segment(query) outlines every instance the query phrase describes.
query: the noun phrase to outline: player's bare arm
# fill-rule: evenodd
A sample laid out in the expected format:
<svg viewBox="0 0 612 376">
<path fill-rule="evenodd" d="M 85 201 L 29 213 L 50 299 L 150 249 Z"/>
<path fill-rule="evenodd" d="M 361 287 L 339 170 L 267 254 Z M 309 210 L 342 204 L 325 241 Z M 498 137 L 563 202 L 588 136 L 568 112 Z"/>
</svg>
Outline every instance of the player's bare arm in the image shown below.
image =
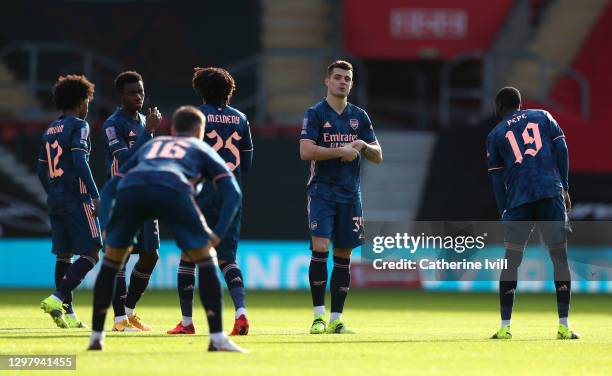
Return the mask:
<svg viewBox="0 0 612 376">
<path fill-rule="evenodd" d="M 300 141 L 300 156 L 303 161 L 312 160 L 318 161 L 325 160 L 340 158 L 342 162 L 351 162 L 359 155 L 359 151 L 353 148 L 351 144 L 348 144 L 341 147 L 333 148 L 329 148 L 318 146 L 311 140 L 305 139 Z"/>
<path fill-rule="evenodd" d="M 378 142 L 371 144 L 369 144 L 362 140 L 357 140 L 351 143 L 352 147 L 362 153 L 366 159 L 376 164 L 380 164 L 383 160 L 382 153 L 382 148 Z"/>
</svg>

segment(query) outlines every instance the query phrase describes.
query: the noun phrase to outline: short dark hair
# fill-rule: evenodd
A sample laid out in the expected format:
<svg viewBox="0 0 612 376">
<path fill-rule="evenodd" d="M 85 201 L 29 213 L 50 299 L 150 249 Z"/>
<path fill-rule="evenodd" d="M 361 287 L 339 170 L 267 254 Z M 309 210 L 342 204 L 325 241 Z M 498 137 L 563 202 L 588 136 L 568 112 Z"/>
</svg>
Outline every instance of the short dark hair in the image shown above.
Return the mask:
<svg viewBox="0 0 612 376">
<path fill-rule="evenodd" d="M 195 91 L 202 97 L 205 102 L 215 105 L 228 105 L 236 87 L 234 79 L 228 71 L 222 68 L 212 67 L 201 68 L 201 67 L 194 68 L 194 73 L 192 81 L 192 85 Z"/>
<path fill-rule="evenodd" d="M 136 83 L 140 81 L 143 81 L 142 77 L 138 72 L 134 71 L 126 71 L 119 74 L 116 78 L 114 82 L 115 88 L 118 92 L 122 92 L 126 84 Z"/>
<path fill-rule="evenodd" d="M 188 133 L 194 131 L 198 125 L 205 126 L 205 118 L 201 111 L 199 111 L 196 107 L 187 105 L 179 108 L 174 112 L 172 119 L 172 124 L 176 132 L 184 132 Z"/>
<path fill-rule="evenodd" d="M 330 77 L 335 67 L 336 68 L 337 68 L 345 70 L 353 71 L 353 67 L 352 64 L 347 61 L 343 60 L 337 60 L 333 62 L 327 67 L 327 77 Z"/>
<path fill-rule="evenodd" d="M 498 91 L 495 99 L 496 105 L 499 109 L 503 111 L 514 110 L 519 108 L 521 104 L 521 95 L 519 90 L 513 87 L 504 87 Z"/>
<path fill-rule="evenodd" d="M 94 95 L 95 85 L 88 80 L 84 75 L 67 75 L 65 76 L 59 76 L 57 81 L 54 85 L 52 91 L 56 109 L 64 111 L 78 107 L 80 100 L 87 99 L 92 100 Z"/>
</svg>

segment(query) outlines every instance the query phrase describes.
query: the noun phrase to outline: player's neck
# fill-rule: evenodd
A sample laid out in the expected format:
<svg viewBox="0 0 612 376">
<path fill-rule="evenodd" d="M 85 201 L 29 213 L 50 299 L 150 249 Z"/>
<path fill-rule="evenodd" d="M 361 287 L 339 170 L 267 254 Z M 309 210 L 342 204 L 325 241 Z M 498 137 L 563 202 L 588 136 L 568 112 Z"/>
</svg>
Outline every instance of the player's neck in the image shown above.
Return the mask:
<svg viewBox="0 0 612 376">
<path fill-rule="evenodd" d="M 326 100 L 329 105 L 333 110 L 339 114 L 343 112 L 346 107 L 348 103 L 346 97 L 337 97 L 329 94 L 326 96 Z"/>
<path fill-rule="evenodd" d="M 137 119 L 138 117 L 138 110 L 131 110 L 127 108 L 124 106 L 122 106 L 122 111 L 128 118 L 133 119 Z"/>
<path fill-rule="evenodd" d="M 62 112 L 62 117 L 66 117 L 73 116 L 77 118 L 80 118 L 80 115 L 79 110 L 75 109 L 70 109 L 72 110 L 66 110 Z"/>
</svg>

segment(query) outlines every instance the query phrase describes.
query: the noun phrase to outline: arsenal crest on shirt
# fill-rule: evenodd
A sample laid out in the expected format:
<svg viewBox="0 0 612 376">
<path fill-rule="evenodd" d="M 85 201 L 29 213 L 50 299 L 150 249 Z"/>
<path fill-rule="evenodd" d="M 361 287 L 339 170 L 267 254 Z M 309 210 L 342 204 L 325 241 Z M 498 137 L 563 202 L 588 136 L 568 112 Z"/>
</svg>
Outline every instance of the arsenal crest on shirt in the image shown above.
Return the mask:
<svg viewBox="0 0 612 376">
<path fill-rule="evenodd" d="M 356 130 L 358 127 L 358 120 L 356 119 L 350 119 L 349 122 L 350 125 L 353 130 Z"/>
</svg>

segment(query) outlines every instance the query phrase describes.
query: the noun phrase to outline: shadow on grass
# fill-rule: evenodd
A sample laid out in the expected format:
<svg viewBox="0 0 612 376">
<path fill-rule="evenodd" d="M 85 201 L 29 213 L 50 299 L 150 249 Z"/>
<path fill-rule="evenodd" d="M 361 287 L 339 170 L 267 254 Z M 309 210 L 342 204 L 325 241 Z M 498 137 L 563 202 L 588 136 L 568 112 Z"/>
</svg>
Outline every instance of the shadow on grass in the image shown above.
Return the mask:
<svg viewBox="0 0 612 376">
<path fill-rule="evenodd" d="M 419 290 L 383 289 L 372 290 L 361 289 L 352 289 L 348 299 L 348 308 L 362 310 L 402 310 L 408 312 L 414 311 L 465 312 L 496 312 L 498 308 L 498 295 L 493 293 L 428 292 Z M 311 299 L 309 291 L 247 291 L 248 309 L 268 309 L 307 310 L 311 308 Z M 572 310 L 583 313 L 609 314 L 612 310 L 612 300 L 608 294 L 573 294 L 572 303 Z M 34 307 L 49 294 L 49 290 L 27 290 L 5 289 L 0 291 L 0 310 L 4 306 L 25 306 Z M 556 311 L 555 293 L 517 293 L 516 309 L 525 312 L 545 312 Z M 138 307 L 175 308 L 179 306 L 176 290 L 149 290 L 143 297 L 139 303 Z M 92 298 L 91 291 L 81 290 L 76 292 L 74 300 L 78 306 L 91 304 Z M 231 301 L 226 291 L 225 304 L 231 307 Z"/>
</svg>

